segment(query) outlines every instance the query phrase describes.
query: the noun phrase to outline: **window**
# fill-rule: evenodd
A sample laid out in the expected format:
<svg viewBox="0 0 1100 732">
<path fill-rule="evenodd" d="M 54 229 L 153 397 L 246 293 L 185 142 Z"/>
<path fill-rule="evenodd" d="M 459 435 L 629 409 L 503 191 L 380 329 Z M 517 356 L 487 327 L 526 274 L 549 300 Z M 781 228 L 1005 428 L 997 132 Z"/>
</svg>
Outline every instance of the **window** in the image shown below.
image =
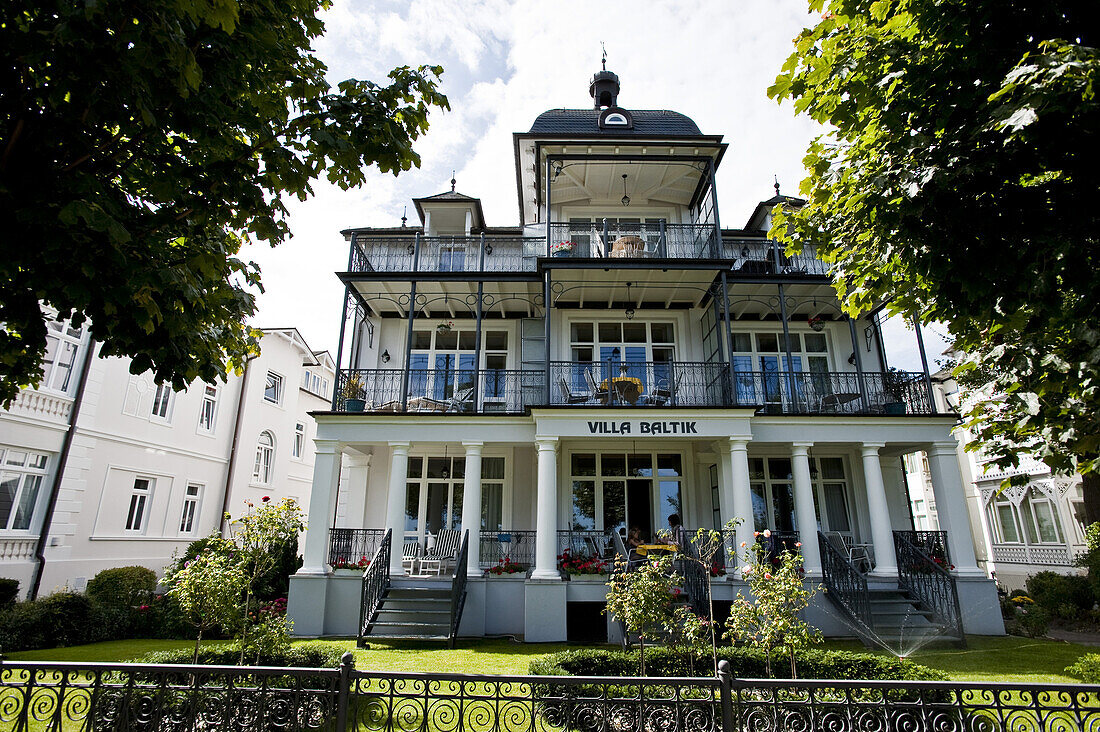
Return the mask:
<svg viewBox="0 0 1100 732">
<path fill-rule="evenodd" d="M 476 401 L 472 392 L 475 370 L 475 352 L 476 334 L 472 325 L 460 324 L 442 332 L 438 329 L 426 330 L 414 330 L 412 351 L 410 355 L 410 372 L 409 394 L 415 396 L 426 396 L 436 400 L 456 399 L 463 407 Z M 508 331 L 488 330 L 483 332 L 481 366 L 486 371 L 482 380 L 482 397 L 485 404 L 501 403 L 505 399 L 507 382 L 502 373 L 507 367 Z"/>
<path fill-rule="evenodd" d="M 262 484 L 267 484 L 271 482 L 275 442 L 274 437 L 270 431 L 264 431 L 259 435 L 253 475 L 253 481 Z"/>
<path fill-rule="evenodd" d="M 682 458 L 678 453 L 574 453 L 570 460 L 572 491 L 572 513 L 570 525 L 573 530 L 625 531 L 627 527 L 638 527 L 646 539 L 655 537 L 657 532 L 668 528 L 668 517 L 674 513 L 683 515 L 681 507 Z"/>
<path fill-rule="evenodd" d="M 188 484 L 186 487 L 179 530 L 181 534 L 194 534 L 197 527 L 197 518 L 199 514 L 199 508 L 202 490 L 202 486 L 197 484 Z"/>
<path fill-rule="evenodd" d="M 329 383 L 328 379 L 323 376 L 308 370 L 304 370 L 302 380 L 301 387 L 314 394 L 323 398 L 328 398 Z"/>
<path fill-rule="evenodd" d="M 295 434 L 292 446 L 292 457 L 297 458 L 301 458 L 303 453 L 305 438 L 305 433 L 306 429 L 305 424 L 300 422 L 295 424 Z"/>
<path fill-rule="evenodd" d="M 1064 542 L 1062 526 L 1056 505 L 1046 494 L 1032 486 L 1014 502 L 1006 493 L 995 493 L 987 506 L 987 514 L 992 529 L 998 543 L 1049 544 L 1059 544 Z"/>
<path fill-rule="evenodd" d="M 408 463 L 405 531 L 423 536 L 425 532 L 435 534 L 441 529 L 457 529 L 461 527 L 462 502 L 464 483 L 465 457 L 460 455 L 443 457 L 410 457 Z"/>
<path fill-rule="evenodd" d="M 717 464 L 709 466 L 708 471 L 712 504 L 712 519 L 713 529 L 720 532 L 724 527 L 721 516 L 719 477 L 719 472 Z"/>
<path fill-rule="evenodd" d="M 48 459 L 45 454 L 9 449 L 0 449 L 0 531 L 7 530 L 25 531 L 30 529 L 33 516 L 45 476 Z"/>
<path fill-rule="evenodd" d="M 674 325 L 670 322 L 650 322 L 628 321 L 624 322 L 573 322 L 570 326 L 571 360 L 575 364 L 570 379 L 572 389 L 579 391 L 588 391 L 587 380 L 589 375 L 596 381 L 601 382 L 620 375 L 639 379 L 641 383 L 640 391 L 647 392 L 654 386 L 669 386 L 671 364 L 675 357 Z"/>
<path fill-rule="evenodd" d="M 169 422 L 171 413 L 171 403 L 173 392 L 170 384 L 165 383 L 157 385 L 152 404 L 151 414 L 153 418 Z"/>
<path fill-rule="evenodd" d="M 136 478 L 131 492 L 125 530 L 129 532 L 139 533 L 144 530 L 148 504 L 153 480 L 148 478 Z"/>
<path fill-rule="evenodd" d="M 500 531 L 503 527 L 503 498 L 505 467 L 505 459 L 501 457 L 482 457 L 482 503 L 481 530 Z"/>
<path fill-rule="evenodd" d="M 264 393 L 264 400 L 276 404 L 281 404 L 283 398 L 284 380 L 282 376 L 273 372 L 269 371 L 267 377 Z"/>
<path fill-rule="evenodd" d="M 790 458 L 769 457 L 765 458 L 750 458 L 750 483 L 752 492 L 754 528 L 759 531 L 768 528 L 783 531 L 802 531 L 797 522 L 794 507 L 792 467 Z M 826 530 L 851 535 L 853 530 L 848 498 L 847 483 L 844 461 L 839 457 L 810 458 L 810 468 L 817 524 Z M 805 527 L 812 532 L 819 527 Z"/>
<path fill-rule="evenodd" d="M 200 407 L 199 426 L 199 431 L 204 433 L 213 434 L 215 427 L 215 423 L 217 411 L 218 387 L 211 385 L 203 385 L 203 391 L 202 402 Z"/>
<path fill-rule="evenodd" d="M 811 383 L 822 393 L 828 393 L 830 366 L 826 334 L 813 332 L 790 332 L 790 342 L 791 362 L 788 366 L 786 339 L 780 331 L 756 332 L 735 331 L 731 335 L 733 351 L 732 364 L 735 374 L 738 402 L 751 403 L 757 399 L 757 389 L 763 389 L 759 398 L 766 403 L 778 403 L 790 388 L 780 377 L 780 373 L 789 371 L 797 373 L 807 370 L 812 374 Z M 797 379 L 794 387 L 800 392 L 805 388 L 805 381 Z M 763 372 L 762 380 L 757 384 L 753 372 Z M 800 397 L 807 396 L 801 392 Z"/>
<path fill-rule="evenodd" d="M 73 327 L 66 321 L 55 320 L 48 323 L 46 351 L 43 361 L 44 376 L 40 386 L 51 390 L 68 393 L 73 383 L 73 374 L 78 356 L 83 340 L 83 329 Z"/>
</svg>

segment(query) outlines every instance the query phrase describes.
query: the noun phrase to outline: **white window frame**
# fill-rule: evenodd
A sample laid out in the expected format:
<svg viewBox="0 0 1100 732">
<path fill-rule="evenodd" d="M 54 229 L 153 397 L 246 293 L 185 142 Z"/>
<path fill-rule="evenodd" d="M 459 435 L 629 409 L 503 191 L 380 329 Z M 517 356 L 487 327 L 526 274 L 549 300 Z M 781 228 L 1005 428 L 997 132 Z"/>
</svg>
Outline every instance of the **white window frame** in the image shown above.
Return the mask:
<svg viewBox="0 0 1100 732">
<path fill-rule="evenodd" d="M 204 489 L 204 485 L 197 483 L 186 483 L 179 525 L 179 534 L 189 536 L 197 534 L 201 514 L 201 506 Z"/>
<path fill-rule="evenodd" d="M 275 451 L 277 443 L 273 431 L 265 430 L 260 433 L 257 442 L 256 455 L 253 474 L 253 483 L 261 485 L 270 485 L 273 472 Z M 265 435 L 270 442 L 270 445 L 264 443 Z"/>
<path fill-rule="evenodd" d="M 568 482 L 565 499 L 567 508 L 564 514 L 564 529 L 580 531 L 609 531 L 614 528 L 606 526 L 604 509 L 607 484 L 622 483 L 624 491 L 624 517 L 628 517 L 627 503 L 628 480 L 650 480 L 650 491 L 649 512 L 655 534 L 668 528 L 661 520 L 663 512 L 661 482 L 677 483 L 680 502 L 680 516 L 682 524 L 686 525 L 689 508 L 688 486 L 692 485 L 693 479 L 689 474 L 690 458 L 686 450 L 678 446 L 669 446 L 664 448 L 633 449 L 629 448 L 614 449 L 610 448 L 570 450 L 567 455 Z M 594 486 L 593 507 L 593 529 L 574 529 L 574 490 L 576 482 L 592 482 Z M 651 476 L 605 474 L 604 458 L 624 456 L 628 473 L 630 456 L 644 456 L 650 459 Z M 596 459 L 596 476 L 587 476 L 573 473 L 573 458 L 578 455 L 594 455 Z M 680 459 L 680 476 L 658 475 L 658 454 L 663 455 L 674 455 Z M 623 530 L 629 531 L 628 524 Z"/>
<path fill-rule="evenodd" d="M 170 383 L 156 384 L 152 402 L 150 409 L 150 417 L 151 421 L 170 423 L 172 416 L 172 410 L 174 398 L 174 392 Z M 161 408 L 158 412 L 158 403 Z"/>
<path fill-rule="evenodd" d="M 213 435 L 215 431 L 220 393 L 220 388 L 216 385 L 202 384 L 202 391 L 198 424 L 198 430 L 199 434 Z"/>
<path fill-rule="evenodd" d="M 130 499 L 126 504 L 127 515 L 123 525 L 124 532 L 130 534 L 144 534 L 149 522 L 149 515 L 152 504 L 152 497 L 156 479 L 149 476 L 139 475 L 134 478 L 134 482 L 129 494 Z M 142 483 L 145 487 L 140 487 Z"/>
<path fill-rule="evenodd" d="M 292 443 L 291 454 L 292 458 L 301 460 L 303 456 L 307 429 L 305 422 L 296 422 L 294 438 Z"/>
<path fill-rule="evenodd" d="M 47 348 L 43 363 L 44 376 L 38 388 L 62 394 L 68 395 L 75 385 L 74 374 L 79 367 L 80 354 L 85 345 L 85 328 L 74 329 L 68 320 L 52 320 L 47 323 Z M 61 354 L 72 357 L 66 362 L 61 360 Z M 52 347 L 53 359 L 49 360 Z"/>
<path fill-rule="evenodd" d="M 266 377 L 263 398 L 266 402 L 281 406 L 283 402 L 285 390 L 285 377 L 275 371 L 269 370 Z M 274 383 L 275 389 L 275 397 L 273 400 L 268 394 L 271 383 Z"/>
<path fill-rule="evenodd" d="M 0 527 L 0 535 L 28 533 L 33 529 L 37 511 L 37 507 L 42 495 L 46 476 L 49 466 L 49 455 L 32 451 L 9 448 L 0 448 L 0 481 L 16 480 L 16 489 L 11 504 L 8 515 Z M 12 524 L 24 509 L 24 503 L 28 503 L 29 515 L 25 516 L 26 527 L 21 528 L 12 528 Z M 33 497 L 27 498 L 29 490 L 33 490 Z"/>
</svg>

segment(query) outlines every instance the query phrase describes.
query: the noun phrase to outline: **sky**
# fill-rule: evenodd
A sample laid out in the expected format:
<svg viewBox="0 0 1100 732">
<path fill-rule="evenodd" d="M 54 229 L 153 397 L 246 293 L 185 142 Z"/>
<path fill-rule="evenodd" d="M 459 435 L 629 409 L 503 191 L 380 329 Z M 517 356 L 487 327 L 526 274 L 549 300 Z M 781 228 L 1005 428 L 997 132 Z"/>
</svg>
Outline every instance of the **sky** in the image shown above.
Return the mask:
<svg viewBox="0 0 1100 732">
<path fill-rule="evenodd" d="M 314 46 L 333 84 L 350 77 L 384 82 L 389 69 L 402 65 L 443 65 L 442 91 L 449 96 L 451 111 L 431 113 L 429 132 L 415 144 L 423 165 L 396 177 L 371 170 L 363 187 L 345 192 L 320 180 L 314 184 L 316 195 L 306 202 L 288 201 L 293 238 L 275 249 L 260 244 L 247 247 L 241 254 L 261 265 L 264 287 L 253 324 L 260 327 L 297 327 L 313 349 L 336 351 L 343 290 L 333 272 L 346 268 L 348 246 L 339 232 L 354 226 L 398 226 L 405 206 L 411 223 L 418 223 L 410 199 L 448 191 L 453 170 L 459 192 L 480 198 L 490 227 L 518 224 L 512 132 L 527 131 L 538 114 L 550 108 L 591 108 L 588 81 L 600 67 L 601 41 L 607 46 L 607 67 L 621 78 L 620 106 L 629 109 L 671 109 L 690 116 L 705 134 L 722 134 L 730 147 L 717 174 L 719 207 L 725 227 L 742 226 L 757 203 L 774 195 L 773 182 L 777 178 L 784 194 L 796 195 L 804 173 L 801 157 L 820 127 L 766 96 L 799 31 L 817 19 L 807 12 L 807 0 L 736 0 L 681 2 L 442 0 L 383 2 L 339 0 L 323 16 L 327 31 Z M 889 362 L 904 368 L 919 368 L 914 337 L 894 322 L 887 327 Z M 930 357 L 943 349 L 938 336 L 927 332 Z"/>
</svg>

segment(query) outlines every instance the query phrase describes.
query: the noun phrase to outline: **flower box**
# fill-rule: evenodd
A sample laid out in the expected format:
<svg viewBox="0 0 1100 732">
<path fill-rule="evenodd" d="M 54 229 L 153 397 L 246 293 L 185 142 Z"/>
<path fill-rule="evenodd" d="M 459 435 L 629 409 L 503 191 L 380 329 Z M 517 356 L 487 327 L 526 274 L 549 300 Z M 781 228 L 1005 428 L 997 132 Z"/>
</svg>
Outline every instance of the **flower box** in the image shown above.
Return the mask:
<svg viewBox="0 0 1100 732">
<path fill-rule="evenodd" d="M 591 573 L 579 574 L 581 573 L 573 574 L 572 573 L 568 575 L 570 581 L 576 581 L 595 582 L 606 583 L 608 578 L 608 574 L 595 574 Z"/>
</svg>

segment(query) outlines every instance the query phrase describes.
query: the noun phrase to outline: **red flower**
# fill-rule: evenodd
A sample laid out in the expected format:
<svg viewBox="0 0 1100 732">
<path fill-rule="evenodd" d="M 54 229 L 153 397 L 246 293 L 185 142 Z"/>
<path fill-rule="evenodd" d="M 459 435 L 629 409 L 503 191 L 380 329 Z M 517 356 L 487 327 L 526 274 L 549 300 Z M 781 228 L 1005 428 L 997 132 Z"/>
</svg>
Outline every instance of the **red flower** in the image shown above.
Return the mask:
<svg viewBox="0 0 1100 732">
<path fill-rule="evenodd" d="M 261 500 L 262 500 L 262 502 L 266 503 L 270 501 L 270 496 L 263 496 Z"/>
</svg>

